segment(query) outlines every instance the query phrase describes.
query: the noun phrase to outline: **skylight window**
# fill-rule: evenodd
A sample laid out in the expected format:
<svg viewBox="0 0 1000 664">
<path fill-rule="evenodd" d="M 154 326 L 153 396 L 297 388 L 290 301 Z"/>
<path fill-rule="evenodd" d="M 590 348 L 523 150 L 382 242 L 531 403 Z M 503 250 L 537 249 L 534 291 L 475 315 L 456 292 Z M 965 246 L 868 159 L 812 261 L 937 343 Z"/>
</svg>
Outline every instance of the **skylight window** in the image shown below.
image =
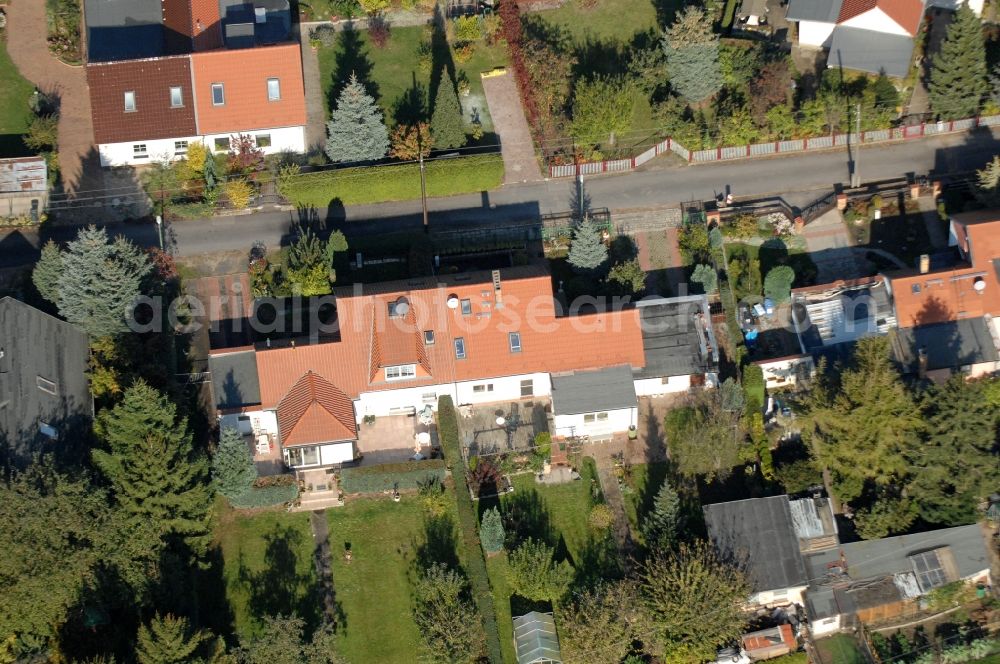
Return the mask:
<svg viewBox="0 0 1000 664">
<path fill-rule="evenodd" d="M 466 359 L 466 349 L 464 339 L 465 338 L 459 337 L 454 340 L 455 353 L 456 359 Z"/>
<path fill-rule="evenodd" d="M 522 349 L 520 333 L 518 332 L 509 332 L 509 345 L 511 353 L 520 353 Z"/>
<path fill-rule="evenodd" d="M 134 91 L 124 91 L 124 108 L 125 112 L 136 112 L 136 96 Z"/>
<path fill-rule="evenodd" d="M 183 107 L 183 97 L 182 88 L 178 86 L 170 87 L 170 105 L 172 108 Z"/>
<path fill-rule="evenodd" d="M 223 83 L 215 83 L 211 84 L 212 100 L 213 105 L 220 106 L 225 104 L 225 100 L 224 87 Z"/>
<path fill-rule="evenodd" d="M 269 78 L 267 81 L 267 93 L 269 101 L 277 101 L 281 99 L 280 82 L 278 78 Z"/>
</svg>

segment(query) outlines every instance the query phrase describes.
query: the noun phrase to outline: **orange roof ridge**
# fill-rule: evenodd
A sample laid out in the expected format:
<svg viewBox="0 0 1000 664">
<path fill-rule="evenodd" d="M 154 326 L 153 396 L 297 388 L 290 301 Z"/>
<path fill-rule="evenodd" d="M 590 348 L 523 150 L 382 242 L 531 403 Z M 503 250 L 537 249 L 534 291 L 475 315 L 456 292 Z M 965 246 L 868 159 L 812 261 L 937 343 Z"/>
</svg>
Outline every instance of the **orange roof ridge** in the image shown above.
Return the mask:
<svg viewBox="0 0 1000 664">
<path fill-rule="evenodd" d="M 347 395 L 321 376 L 310 370 L 301 377 L 280 402 L 277 408 L 278 423 L 283 446 L 354 439 L 357 435 L 353 403 Z"/>
</svg>

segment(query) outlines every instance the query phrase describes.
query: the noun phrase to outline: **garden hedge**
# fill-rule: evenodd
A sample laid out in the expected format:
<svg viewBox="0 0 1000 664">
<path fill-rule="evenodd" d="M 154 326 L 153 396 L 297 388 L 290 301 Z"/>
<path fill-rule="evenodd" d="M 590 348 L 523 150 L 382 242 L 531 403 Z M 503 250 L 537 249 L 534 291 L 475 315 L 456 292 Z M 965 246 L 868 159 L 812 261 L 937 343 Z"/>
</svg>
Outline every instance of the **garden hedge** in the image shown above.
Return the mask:
<svg viewBox="0 0 1000 664">
<path fill-rule="evenodd" d="M 379 493 L 397 488 L 400 490 L 417 489 L 420 483 L 434 477 L 443 482 L 446 472 L 444 461 L 439 459 L 417 461 L 350 468 L 345 468 L 340 471 L 340 488 L 346 493 Z"/>
<path fill-rule="evenodd" d="M 284 189 L 283 194 L 293 205 L 326 208 L 336 201 L 343 205 L 352 205 L 416 199 L 421 197 L 419 166 L 416 162 L 415 163 L 339 169 L 296 176 Z M 427 195 L 433 197 L 479 192 L 496 188 L 502 184 L 504 169 L 500 153 L 479 155 L 431 160 L 425 163 Z"/>
<path fill-rule="evenodd" d="M 488 654 L 492 664 L 499 664 L 503 662 L 496 615 L 484 556 L 477 528 L 477 512 L 469 491 L 461 449 L 458 422 L 453 402 L 450 396 L 440 396 L 438 403 L 438 432 L 446 462 L 452 468 L 460 529 L 468 557 L 468 573 L 473 592 L 486 632 Z"/>
<path fill-rule="evenodd" d="M 229 500 L 232 507 L 243 509 L 258 508 L 279 505 L 295 500 L 299 493 L 297 484 L 260 487 L 253 487 L 245 493 Z"/>
</svg>

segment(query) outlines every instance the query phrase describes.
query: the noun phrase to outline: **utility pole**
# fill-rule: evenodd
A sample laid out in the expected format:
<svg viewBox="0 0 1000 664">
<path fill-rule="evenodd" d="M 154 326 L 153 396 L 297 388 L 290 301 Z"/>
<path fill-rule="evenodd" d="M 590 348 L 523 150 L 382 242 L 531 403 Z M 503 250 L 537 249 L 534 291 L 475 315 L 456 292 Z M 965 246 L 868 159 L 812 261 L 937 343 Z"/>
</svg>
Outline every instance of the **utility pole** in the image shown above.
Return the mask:
<svg viewBox="0 0 1000 664">
<path fill-rule="evenodd" d="M 427 208 L 425 167 L 422 149 L 422 138 L 419 123 L 415 129 L 417 131 L 418 153 L 420 176 L 423 223 L 424 233 L 429 232 L 428 210 Z"/>
<path fill-rule="evenodd" d="M 162 226 L 162 215 L 157 215 L 155 220 L 158 230 L 159 246 L 161 251 L 163 250 L 164 246 Z"/>
<path fill-rule="evenodd" d="M 855 145 L 855 149 L 853 157 L 853 167 L 851 177 L 851 187 L 861 187 L 861 180 L 859 168 L 859 164 L 861 148 L 861 103 L 859 102 L 856 107 L 856 122 Z"/>
</svg>

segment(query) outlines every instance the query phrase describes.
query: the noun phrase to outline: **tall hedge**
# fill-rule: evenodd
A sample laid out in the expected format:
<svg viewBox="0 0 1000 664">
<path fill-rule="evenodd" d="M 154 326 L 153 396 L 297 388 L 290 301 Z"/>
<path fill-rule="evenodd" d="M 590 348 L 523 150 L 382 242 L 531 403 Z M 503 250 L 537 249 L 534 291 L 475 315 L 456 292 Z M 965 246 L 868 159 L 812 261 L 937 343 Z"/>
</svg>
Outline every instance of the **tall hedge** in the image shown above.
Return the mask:
<svg viewBox="0 0 1000 664">
<path fill-rule="evenodd" d="M 351 468 L 345 468 L 340 471 L 340 488 L 346 493 L 378 493 L 396 488 L 402 490 L 418 488 L 419 484 L 434 477 L 443 482 L 446 474 L 445 464 L 441 459 L 425 460 Z"/>
<path fill-rule="evenodd" d="M 292 204 L 328 207 L 335 199 L 344 205 L 351 205 L 419 199 L 421 195 L 419 164 L 406 163 L 366 167 L 339 169 L 300 175 L 292 179 L 283 189 L 283 194 Z M 478 192 L 497 188 L 502 184 L 504 173 L 503 161 L 499 153 L 430 160 L 426 162 L 426 184 L 428 197 Z"/>
<path fill-rule="evenodd" d="M 488 652 L 492 664 L 503 664 L 497 621 L 484 555 L 477 530 L 477 512 L 469 491 L 461 450 L 458 422 L 453 402 L 450 396 L 440 396 L 438 403 L 438 432 L 446 462 L 452 470 L 456 496 L 458 517 L 464 544 L 468 553 L 468 571 L 473 592 L 486 631 Z"/>
</svg>

